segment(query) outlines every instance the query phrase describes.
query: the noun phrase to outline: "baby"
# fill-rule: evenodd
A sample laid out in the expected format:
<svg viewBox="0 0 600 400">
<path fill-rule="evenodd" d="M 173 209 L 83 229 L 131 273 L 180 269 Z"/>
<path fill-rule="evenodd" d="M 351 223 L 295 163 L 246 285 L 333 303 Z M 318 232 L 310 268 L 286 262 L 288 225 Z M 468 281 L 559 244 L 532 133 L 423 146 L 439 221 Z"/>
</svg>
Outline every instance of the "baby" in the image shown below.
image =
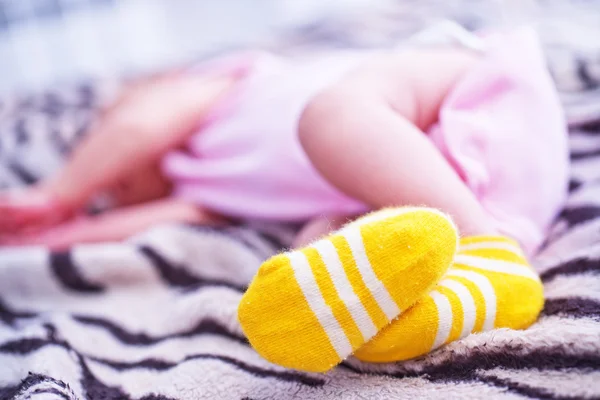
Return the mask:
<svg viewBox="0 0 600 400">
<path fill-rule="evenodd" d="M 542 285 L 524 258 L 538 247 L 566 192 L 568 160 L 565 125 L 558 100 L 534 34 L 527 29 L 478 37 L 452 27 L 413 40 L 430 44 L 383 51 L 346 51 L 286 59 L 265 53 L 238 54 L 202 65 L 194 72 L 180 72 L 141 83 L 129 89 L 98 122 L 64 168 L 52 179 L 26 191 L 5 193 L 0 200 L 1 242 L 12 245 L 41 244 L 56 248 L 78 243 L 122 239 L 160 222 L 226 223 L 227 219 L 258 219 L 280 221 L 308 221 L 296 240 L 303 249 L 274 257 L 263 265 L 240 303 L 239 320 L 252 345 L 266 358 L 285 367 L 324 372 L 352 354 L 365 361 L 396 361 L 414 357 L 472 333 L 499 327 L 524 328 L 534 322 L 543 304 Z M 109 192 L 120 207 L 96 217 L 73 218 L 96 194 Z M 376 210 L 320 240 L 313 242 L 370 210 Z M 431 45 L 431 38 L 450 39 L 444 44 Z"/>
</svg>

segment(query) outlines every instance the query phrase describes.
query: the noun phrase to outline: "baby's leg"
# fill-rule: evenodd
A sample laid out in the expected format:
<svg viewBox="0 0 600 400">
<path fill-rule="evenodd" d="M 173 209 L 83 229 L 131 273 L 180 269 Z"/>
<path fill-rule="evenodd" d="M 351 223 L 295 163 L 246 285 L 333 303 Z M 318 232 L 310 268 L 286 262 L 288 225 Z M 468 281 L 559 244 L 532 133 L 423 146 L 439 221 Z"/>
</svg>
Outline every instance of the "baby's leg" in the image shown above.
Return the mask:
<svg viewBox="0 0 600 400">
<path fill-rule="evenodd" d="M 451 215 L 464 235 L 494 234 L 494 229 L 479 202 L 429 139 L 415 124 L 392 108 L 384 97 L 347 87 L 322 94 L 308 106 L 300 122 L 300 139 L 309 157 L 314 165 L 326 179 L 345 193 L 368 204 L 376 209 L 389 206 L 420 205 L 437 208 Z"/>
<path fill-rule="evenodd" d="M 41 245 L 54 250 L 60 250 L 76 244 L 120 241 L 158 224 L 165 223 L 199 223 L 214 224 L 222 222 L 222 219 L 190 203 L 174 199 L 165 199 L 134 206 L 126 207 L 92 217 L 84 217 L 67 222 L 39 233 L 25 234 L 17 236 L 13 235 L 0 239 L 0 244 L 6 246 L 18 246 Z"/>
<path fill-rule="evenodd" d="M 262 265 L 240 304 L 239 320 L 252 345 L 266 358 L 282 365 L 312 371 L 327 370 L 353 352 L 361 360 L 382 362 L 403 360 L 425 354 L 435 348 L 470 334 L 499 327 L 526 328 L 537 318 L 543 304 L 542 285 L 514 241 L 494 235 L 494 226 L 475 197 L 422 131 L 433 123 L 448 88 L 469 62 L 466 58 L 435 57 L 414 65 L 413 74 L 398 76 L 406 64 L 400 63 L 389 70 L 355 76 L 317 97 L 304 112 L 300 124 L 300 139 L 309 157 L 323 176 L 345 193 L 377 208 L 389 206 L 424 205 L 452 214 L 463 236 L 457 253 L 456 230 L 443 229 L 440 221 L 432 223 L 436 210 L 424 209 L 411 215 L 414 209 L 405 207 L 381 210 L 361 218 L 329 236 L 304 248 L 274 257 Z M 386 289 L 399 307 L 389 310 L 385 301 L 372 302 L 370 296 L 379 297 Z M 368 314 L 372 310 L 388 310 L 387 320 Z M 427 95 L 416 89 L 415 82 L 422 82 Z M 413 281 L 418 292 L 402 286 Z M 453 64 L 458 68 L 448 75 Z M 399 93 L 402 98 L 389 101 Z M 289 346 L 290 336 L 296 346 Z M 410 219 L 401 222 L 399 215 Z"/>
<path fill-rule="evenodd" d="M 403 313 L 357 351 L 354 356 L 366 361 L 385 362 L 404 360 L 416 357 L 473 333 L 503 327 L 522 329 L 532 324 L 543 307 L 543 289 L 539 277 L 529 265 L 516 242 L 497 235 L 489 218 L 476 198 L 421 130 L 415 124 L 416 120 L 393 109 L 383 96 L 359 90 L 351 86 L 327 92 L 308 107 L 301 121 L 300 132 L 304 148 L 318 170 L 333 184 L 348 194 L 377 208 L 396 205 L 423 205 L 439 209 L 451 215 L 456 222 L 462 237 L 459 249 L 447 273 L 432 291 Z"/>
</svg>

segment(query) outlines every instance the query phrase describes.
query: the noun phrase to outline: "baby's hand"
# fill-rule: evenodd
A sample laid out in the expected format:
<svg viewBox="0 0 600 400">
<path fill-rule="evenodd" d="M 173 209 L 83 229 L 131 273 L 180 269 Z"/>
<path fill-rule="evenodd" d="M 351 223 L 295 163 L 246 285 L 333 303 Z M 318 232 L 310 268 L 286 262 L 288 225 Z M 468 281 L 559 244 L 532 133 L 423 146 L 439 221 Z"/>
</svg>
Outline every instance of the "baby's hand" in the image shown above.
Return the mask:
<svg viewBox="0 0 600 400">
<path fill-rule="evenodd" d="M 62 201 L 49 190 L 39 187 L 11 190 L 0 194 L 0 234 L 17 234 L 29 232 L 37 232 L 49 227 L 57 224 L 69 218 L 73 215 L 75 210 L 66 203 Z"/>
<path fill-rule="evenodd" d="M 41 229 L 34 231 L 23 231 L 16 234 L 12 234 L 0 235 L 0 246 L 20 247 L 29 246 L 42 246 L 51 250 L 64 250 L 75 244 L 88 242 L 86 236 L 87 232 L 86 228 L 89 224 L 90 218 L 81 217 L 83 218 L 73 218 L 64 222 L 51 225 L 44 228 L 37 226 Z"/>
</svg>

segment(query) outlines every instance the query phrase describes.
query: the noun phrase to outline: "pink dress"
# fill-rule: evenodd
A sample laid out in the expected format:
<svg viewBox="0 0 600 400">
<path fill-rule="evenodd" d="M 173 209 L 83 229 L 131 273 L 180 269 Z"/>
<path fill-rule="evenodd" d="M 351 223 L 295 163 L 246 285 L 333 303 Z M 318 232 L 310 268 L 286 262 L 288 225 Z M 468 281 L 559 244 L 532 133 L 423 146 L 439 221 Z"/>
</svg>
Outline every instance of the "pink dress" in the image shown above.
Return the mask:
<svg viewBox="0 0 600 400">
<path fill-rule="evenodd" d="M 214 110 L 209 121 L 189 142 L 186 150 L 173 152 L 164 157 L 164 173 L 174 181 L 174 193 L 224 215 L 246 219 L 263 219 L 283 221 L 299 221 L 322 215 L 356 215 L 368 210 L 368 206 L 341 193 L 317 173 L 303 151 L 297 136 L 297 124 L 302 111 L 311 98 L 363 61 L 369 54 L 364 51 L 345 51 L 302 59 L 289 59 L 266 53 L 239 54 L 212 62 L 201 68 L 215 68 L 232 63 L 251 62 L 251 71 L 236 91 Z M 442 105 L 438 122 L 427 133 L 491 216 L 501 232 L 520 241 L 528 251 L 533 251 L 542 241 L 547 227 L 558 211 L 567 191 L 568 156 L 566 128 L 562 111 L 535 34 L 526 28 L 509 33 L 492 35 L 482 39 L 472 36 L 468 40 L 480 42 L 484 55 L 456 85 Z"/>
</svg>

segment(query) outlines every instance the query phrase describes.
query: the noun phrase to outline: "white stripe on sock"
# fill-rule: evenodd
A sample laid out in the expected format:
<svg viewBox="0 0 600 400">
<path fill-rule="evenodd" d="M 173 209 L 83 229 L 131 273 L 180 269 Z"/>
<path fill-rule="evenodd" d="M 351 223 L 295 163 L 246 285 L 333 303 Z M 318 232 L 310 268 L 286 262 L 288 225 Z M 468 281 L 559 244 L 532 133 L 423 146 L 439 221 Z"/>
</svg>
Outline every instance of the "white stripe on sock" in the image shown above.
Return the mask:
<svg viewBox="0 0 600 400">
<path fill-rule="evenodd" d="M 312 311 L 315 315 L 326 333 L 333 347 L 337 353 L 340 359 L 344 359 L 351 354 L 353 350 L 351 345 L 342 328 L 333 314 L 332 310 L 326 303 L 313 274 L 312 270 L 306 257 L 303 253 L 296 251 L 286 254 L 289 259 L 297 281 Z M 293 338 L 290 338 L 290 345 L 293 345 Z"/>
<path fill-rule="evenodd" d="M 433 350 L 443 345 L 448 340 L 452 326 L 453 317 L 451 305 L 447 297 L 439 292 L 434 290 L 429 295 L 433 300 L 436 306 L 438 314 L 438 324 L 436 336 L 433 344 L 431 350 Z"/>
<path fill-rule="evenodd" d="M 454 263 L 482 270 L 502 273 L 525 277 L 539 282 L 539 276 L 528 266 L 511 262 L 480 257 L 461 254 L 455 256 Z"/>
<path fill-rule="evenodd" d="M 483 275 L 472 271 L 468 271 L 454 268 L 447 272 L 447 276 L 451 277 L 453 276 L 465 278 L 475 284 L 485 300 L 485 319 L 483 325 L 483 331 L 488 331 L 493 329 L 495 325 L 497 302 L 495 291 L 489 279 Z"/>
<path fill-rule="evenodd" d="M 352 229 L 344 229 L 340 232 L 346 239 L 350 248 L 357 267 L 365 284 L 390 322 L 402 312 L 383 284 L 376 275 L 367 256 L 360 230 L 357 226 Z"/>
<path fill-rule="evenodd" d="M 321 240 L 310 246 L 316 249 L 323 261 L 332 280 L 339 297 L 343 301 L 366 342 L 370 339 L 377 333 L 377 328 L 373 322 L 362 302 L 356 294 L 347 276 L 335 247 L 329 240 Z"/>
<path fill-rule="evenodd" d="M 520 247 L 512 243 L 506 242 L 495 242 L 491 241 L 489 242 L 479 242 L 466 244 L 460 246 L 460 250 L 463 251 L 485 249 L 492 249 L 505 250 L 513 253 L 519 256 L 524 257 L 523 252 Z"/>
<path fill-rule="evenodd" d="M 473 298 L 467 287 L 463 284 L 457 281 L 449 279 L 444 279 L 438 284 L 454 292 L 461 303 L 463 311 L 463 324 L 460 336 L 461 339 L 469 335 L 474 329 L 476 321 L 476 306 Z"/>
</svg>

